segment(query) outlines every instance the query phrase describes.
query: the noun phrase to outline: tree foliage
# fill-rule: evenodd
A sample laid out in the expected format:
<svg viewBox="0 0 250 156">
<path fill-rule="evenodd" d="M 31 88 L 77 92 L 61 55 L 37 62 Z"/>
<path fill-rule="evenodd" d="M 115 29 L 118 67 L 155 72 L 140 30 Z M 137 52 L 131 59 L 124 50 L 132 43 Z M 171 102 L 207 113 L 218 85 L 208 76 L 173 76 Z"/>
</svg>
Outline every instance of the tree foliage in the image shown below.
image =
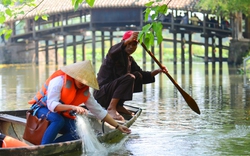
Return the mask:
<svg viewBox="0 0 250 156">
<path fill-rule="evenodd" d="M 19 15 L 23 15 L 25 14 L 23 10 L 24 5 L 25 6 L 29 6 L 34 7 L 37 5 L 34 2 L 34 0 L 0 0 L 0 24 L 1 26 L 0 31 L 0 35 L 5 34 L 5 38 L 7 39 L 11 36 L 12 32 L 12 29 L 7 26 L 4 26 L 4 24 L 7 18 L 14 18 L 14 19 Z"/>
<path fill-rule="evenodd" d="M 157 44 L 159 44 L 161 43 L 163 39 L 162 34 L 162 26 L 163 28 L 161 21 L 159 21 L 160 17 L 161 16 L 166 14 L 168 8 L 167 4 L 159 5 L 158 6 L 157 1 L 149 1 L 145 6 L 147 7 L 145 11 L 144 22 L 147 22 L 148 18 L 152 12 L 151 17 L 152 22 L 144 26 L 143 26 L 142 30 L 139 34 L 138 39 L 140 42 L 144 42 L 144 44 L 148 47 L 154 45 L 154 39 L 156 36 L 157 40 Z"/>
<path fill-rule="evenodd" d="M 207 10 L 212 11 L 212 13 L 219 15 L 225 16 L 229 16 L 231 12 L 232 13 L 237 12 L 241 12 L 248 16 L 250 12 L 250 0 L 200 0 L 200 1 L 198 4 L 198 9 L 203 10 Z"/>
</svg>

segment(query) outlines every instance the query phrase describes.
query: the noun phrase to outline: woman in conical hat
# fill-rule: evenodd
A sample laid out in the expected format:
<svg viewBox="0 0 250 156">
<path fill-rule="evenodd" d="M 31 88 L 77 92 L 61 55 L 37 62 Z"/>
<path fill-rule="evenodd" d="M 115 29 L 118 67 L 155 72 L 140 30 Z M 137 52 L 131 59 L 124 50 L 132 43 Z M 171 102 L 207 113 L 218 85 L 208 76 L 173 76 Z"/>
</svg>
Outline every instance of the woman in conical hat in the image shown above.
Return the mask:
<svg viewBox="0 0 250 156">
<path fill-rule="evenodd" d="M 39 117 L 46 116 L 50 123 L 42 139 L 41 144 L 45 144 L 79 139 L 79 137 L 74 130 L 76 129 L 75 123 L 74 116 L 70 115 L 70 111 L 74 111 L 78 114 L 83 114 L 87 113 L 87 110 L 80 106 L 78 106 L 84 103 L 92 114 L 93 114 L 99 119 L 105 121 L 118 129 L 122 132 L 127 133 L 132 132 L 126 126 L 120 125 L 107 113 L 107 111 L 100 106 L 89 92 L 89 87 L 91 87 L 98 90 L 99 88 L 95 75 L 93 68 L 90 61 L 82 61 L 65 66 L 51 75 L 46 81 L 44 85 L 41 89 L 32 100 L 29 101 L 29 104 L 32 104 L 32 109 L 36 112 L 35 114 Z M 56 137 L 59 132 L 63 135 L 57 138 Z"/>
</svg>

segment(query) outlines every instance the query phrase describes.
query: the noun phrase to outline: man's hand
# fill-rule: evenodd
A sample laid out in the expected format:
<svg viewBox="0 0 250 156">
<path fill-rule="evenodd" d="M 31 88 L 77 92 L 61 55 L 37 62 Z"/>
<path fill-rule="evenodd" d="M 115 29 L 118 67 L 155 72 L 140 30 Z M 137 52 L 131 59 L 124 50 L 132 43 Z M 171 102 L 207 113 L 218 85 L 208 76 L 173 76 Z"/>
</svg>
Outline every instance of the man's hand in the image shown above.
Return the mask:
<svg viewBox="0 0 250 156">
<path fill-rule="evenodd" d="M 151 72 L 151 75 L 154 76 L 158 74 L 164 72 L 162 73 L 167 73 L 168 71 L 168 69 L 164 66 L 162 66 L 161 69 L 158 69 Z"/>
<path fill-rule="evenodd" d="M 132 42 L 139 42 L 137 40 L 139 32 L 133 32 L 131 36 L 129 38 L 124 41 L 125 46 Z"/>
</svg>

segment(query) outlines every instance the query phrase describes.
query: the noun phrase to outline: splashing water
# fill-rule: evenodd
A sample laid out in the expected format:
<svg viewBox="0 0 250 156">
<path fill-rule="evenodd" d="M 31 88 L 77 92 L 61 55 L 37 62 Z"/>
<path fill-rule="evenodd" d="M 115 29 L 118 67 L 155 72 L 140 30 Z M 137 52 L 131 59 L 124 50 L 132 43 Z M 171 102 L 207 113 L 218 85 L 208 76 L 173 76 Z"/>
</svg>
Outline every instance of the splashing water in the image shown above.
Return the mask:
<svg viewBox="0 0 250 156">
<path fill-rule="evenodd" d="M 77 129 L 79 136 L 81 137 L 84 144 L 83 145 L 83 149 L 85 149 L 86 154 L 89 155 L 93 156 L 96 155 L 102 155 L 104 156 L 108 154 L 108 152 L 106 148 L 101 144 L 97 138 L 95 133 L 94 133 L 93 129 L 90 124 L 88 119 L 85 115 L 81 116 L 82 115 L 76 115 L 77 117 L 76 121 Z"/>
</svg>

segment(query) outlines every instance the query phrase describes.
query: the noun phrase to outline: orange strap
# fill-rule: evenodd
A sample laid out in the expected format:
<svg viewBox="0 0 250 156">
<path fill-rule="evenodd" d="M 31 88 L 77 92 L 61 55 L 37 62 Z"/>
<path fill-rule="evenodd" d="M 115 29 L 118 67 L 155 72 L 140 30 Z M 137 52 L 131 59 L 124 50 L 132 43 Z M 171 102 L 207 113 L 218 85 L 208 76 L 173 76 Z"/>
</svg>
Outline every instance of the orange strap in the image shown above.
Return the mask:
<svg viewBox="0 0 250 156">
<path fill-rule="evenodd" d="M 6 136 L 3 141 L 2 146 L 2 148 L 7 148 L 16 147 L 20 147 L 29 146 L 29 145 L 23 142 L 9 136 Z"/>
</svg>

